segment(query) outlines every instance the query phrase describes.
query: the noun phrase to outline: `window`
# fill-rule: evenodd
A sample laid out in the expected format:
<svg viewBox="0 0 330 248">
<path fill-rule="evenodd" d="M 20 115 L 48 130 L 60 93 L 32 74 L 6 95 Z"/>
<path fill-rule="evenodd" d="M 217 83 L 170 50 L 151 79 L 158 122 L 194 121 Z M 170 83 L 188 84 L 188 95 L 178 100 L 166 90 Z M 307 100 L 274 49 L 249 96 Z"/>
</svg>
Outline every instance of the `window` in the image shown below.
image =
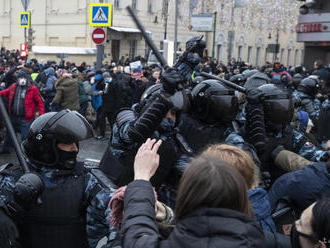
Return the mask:
<svg viewBox="0 0 330 248">
<path fill-rule="evenodd" d="M 238 59 L 242 59 L 242 56 L 243 46 L 239 46 L 238 49 Z"/>
<path fill-rule="evenodd" d="M 137 40 L 131 40 L 130 42 L 130 46 L 129 57 L 130 59 L 134 59 L 135 55 L 136 57 L 137 47 Z"/>
<path fill-rule="evenodd" d="M 220 63 L 222 60 L 222 45 L 218 45 L 217 48 L 217 59 Z"/>
<path fill-rule="evenodd" d="M 153 13 L 153 3 L 152 5 L 153 1 L 154 0 L 148 0 L 148 11 L 149 13 Z"/>
<path fill-rule="evenodd" d="M 284 50 L 282 47 L 280 57 L 280 62 L 282 62 L 283 64 L 284 56 Z"/>
<path fill-rule="evenodd" d="M 298 64 L 298 49 L 295 50 L 294 61 L 294 65 L 293 66 L 299 65 Z"/>
<path fill-rule="evenodd" d="M 304 56 L 305 58 L 304 54 L 305 56 L 304 51 L 302 48 L 301 53 L 301 60 L 300 64 L 304 64 Z"/>
<path fill-rule="evenodd" d="M 115 9 L 119 9 L 120 7 L 120 0 L 114 0 L 114 7 Z"/>
<path fill-rule="evenodd" d="M 132 9 L 137 9 L 137 0 L 132 0 Z"/>
<path fill-rule="evenodd" d="M 250 63 L 251 60 L 252 48 L 250 45 L 248 48 L 247 62 Z"/>
<path fill-rule="evenodd" d="M 287 63 L 287 66 L 290 66 L 291 60 L 291 49 L 288 49 Z"/>
<path fill-rule="evenodd" d="M 256 51 L 256 66 L 258 66 L 260 61 L 260 55 L 261 49 L 259 46 Z"/>
</svg>

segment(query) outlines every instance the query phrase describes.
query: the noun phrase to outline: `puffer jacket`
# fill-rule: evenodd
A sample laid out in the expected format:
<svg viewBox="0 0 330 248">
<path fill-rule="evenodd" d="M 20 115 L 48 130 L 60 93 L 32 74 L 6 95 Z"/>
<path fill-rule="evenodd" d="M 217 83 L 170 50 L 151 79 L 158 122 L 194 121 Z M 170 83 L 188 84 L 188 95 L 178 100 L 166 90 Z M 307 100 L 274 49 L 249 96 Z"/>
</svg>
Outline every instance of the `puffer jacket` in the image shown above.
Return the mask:
<svg viewBox="0 0 330 248">
<path fill-rule="evenodd" d="M 78 111 L 80 109 L 79 104 L 79 89 L 78 82 L 72 78 L 70 77 L 63 77 L 57 81 L 55 85 L 56 93 L 55 97 L 52 102 L 52 104 L 59 104 L 62 110 L 63 109 L 67 109 L 74 110 Z"/>
<path fill-rule="evenodd" d="M 44 104 L 39 92 L 38 88 L 34 85 L 30 85 L 28 89 L 26 94 L 24 103 L 25 105 L 25 121 L 28 123 L 34 120 L 36 113 L 38 107 L 39 115 L 41 115 L 45 113 Z M 15 94 L 16 89 L 17 85 L 18 84 L 14 83 L 7 89 L 0 91 L 0 96 L 3 97 L 8 97 L 9 103 L 9 114 L 11 114 L 11 108 Z"/>
<path fill-rule="evenodd" d="M 227 209 L 213 208 L 201 208 L 197 209 L 178 222 L 167 240 L 159 241 L 159 234 L 155 218 L 155 201 L 152 187 L 150 182 L 142 180 L 136 180 L 129 184 L 126 190 L 124 201 L 124 217 L 122 227 L 123 242 L 122 246 L 126 248 L 159 247 L 163 248 L 167 247 L 178 248 L 213 248 L 217 247 L 228 248 L 234 248 L 250 247 L 252 248 L 265 247 L 265 242 L 264 235 L 259 225 L 254 221 L 240 212 Z"/>
</svg>

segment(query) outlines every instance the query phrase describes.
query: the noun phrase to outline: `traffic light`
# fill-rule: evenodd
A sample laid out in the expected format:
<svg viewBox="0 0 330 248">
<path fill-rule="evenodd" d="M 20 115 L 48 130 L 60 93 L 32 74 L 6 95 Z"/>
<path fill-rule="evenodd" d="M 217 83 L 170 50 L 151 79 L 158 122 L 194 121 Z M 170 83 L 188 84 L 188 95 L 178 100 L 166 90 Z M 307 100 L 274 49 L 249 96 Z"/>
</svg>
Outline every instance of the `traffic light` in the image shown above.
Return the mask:
<svg viewBox="0 0 330 248">
<path fill-rule="evenodd" d="M 28 47 L 28 51 L 31 51 L 32 50 L 32 46 L 35 44 L 33 42 L 35 38 L 34 33 L 36 32 L 31 28 L 29 28 L 28 31 L 28 43 L 27 41 Z"/>
</svg>

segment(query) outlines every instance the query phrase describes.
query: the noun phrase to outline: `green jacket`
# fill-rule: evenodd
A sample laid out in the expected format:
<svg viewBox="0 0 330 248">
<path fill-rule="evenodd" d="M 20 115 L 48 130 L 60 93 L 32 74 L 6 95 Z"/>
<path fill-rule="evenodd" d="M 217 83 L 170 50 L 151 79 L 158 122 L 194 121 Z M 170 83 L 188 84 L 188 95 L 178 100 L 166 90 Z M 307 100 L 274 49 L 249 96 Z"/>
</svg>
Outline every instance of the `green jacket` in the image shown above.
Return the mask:
<svg viewBox="0 0 330 248">
<path fill-rule="evenodd" d="M 85 90 L 84 85 L 83 87 L 83 82 L 81 81 L 78 82 L 79 92 L 79 103 L 81 104 L 89 101 L 89 97 Z"/>
<path fill-rule="evenodd" d="M 74 79 L 70 77 L 64 77 L 60 79 L 55 83 L 56 94 L 52 102 L 52 104 L 59 104 L 62 110 L 63 109 L 67 109 L 74 110 L 78 111 L 80 109 L 79 100 L 79 89 L 77 80 Z"/>
</svg>

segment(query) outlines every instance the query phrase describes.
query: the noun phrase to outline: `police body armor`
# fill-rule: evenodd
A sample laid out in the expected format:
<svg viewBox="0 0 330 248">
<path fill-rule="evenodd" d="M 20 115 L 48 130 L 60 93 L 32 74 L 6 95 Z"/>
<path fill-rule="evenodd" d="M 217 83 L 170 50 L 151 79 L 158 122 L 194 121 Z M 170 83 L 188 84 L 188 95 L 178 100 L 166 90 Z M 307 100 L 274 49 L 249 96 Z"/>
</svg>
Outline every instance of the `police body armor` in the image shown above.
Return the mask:
<svg viewBox="0 0 330 248">
<path fill-rule="evenodd" d="M 65 182 L 59 186 L 46 188 L 41 197 L 42 201 L 41 205 L 34 208 L 24 214 L 24 216 L 19 218 L 18 223 L 20 234 L 20 242 L 24 248 L 70 248 L 77 247 L 81 248 L 88 247 L 86 228 L 86 211 L 87 203 L 84 199 L 85 183 L 85 177 L 83 163 L 77 163 L 76 168 L 69 176 L 58 176 L 65 178 Z"/>
</svg>

